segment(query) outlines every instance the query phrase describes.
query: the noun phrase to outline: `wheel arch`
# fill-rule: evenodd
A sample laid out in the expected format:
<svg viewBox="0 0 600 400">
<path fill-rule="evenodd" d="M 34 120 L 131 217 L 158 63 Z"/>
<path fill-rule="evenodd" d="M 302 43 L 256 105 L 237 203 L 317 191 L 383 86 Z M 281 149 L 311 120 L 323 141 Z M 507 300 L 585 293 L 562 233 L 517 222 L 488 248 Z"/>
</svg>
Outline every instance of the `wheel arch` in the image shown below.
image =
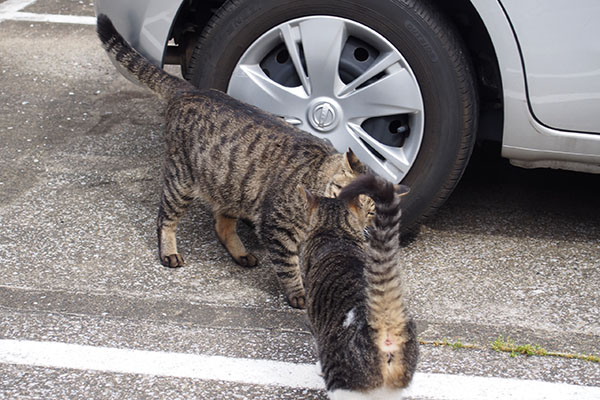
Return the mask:
<svg viewBox="0 0 600 400">
<path fill-rule="evenodd" d="M 480 104 L 479 111 L 479 125 L 476 133 L 478 142 L 488 141 L 501 142 L 503 133 L 504 109 L 502 80 L 498 58 L 494 45 L 484 22 L 471 0 L 455 0 L 451 2 L 444 0 L 429 0 L 454 26 L 463 41 L 468 52 L 468 57 L 473 64 Z"/>
</svg>

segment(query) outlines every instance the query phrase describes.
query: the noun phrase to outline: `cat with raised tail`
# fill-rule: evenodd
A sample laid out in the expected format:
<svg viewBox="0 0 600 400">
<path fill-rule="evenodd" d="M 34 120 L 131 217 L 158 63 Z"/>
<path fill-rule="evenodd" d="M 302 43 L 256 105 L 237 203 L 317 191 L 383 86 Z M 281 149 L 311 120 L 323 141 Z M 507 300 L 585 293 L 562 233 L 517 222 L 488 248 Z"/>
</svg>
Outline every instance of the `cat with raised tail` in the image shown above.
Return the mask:
<svg viewBox="0 0 600 400">
<path fill-rule="evenodd" d="M 365 168 L 350 150 L 344 154 L 338 153 L 326 142 L 287 124 L 283 120 L 237 100 L 217 90 L 200 90 L 184 80 L 169 74 L 152 64 L 128 45 L 106 15 L 98 15 L 97 32 L 107 53 L 130 73 L 132 77 L 167 101 L 165 142 L 166 148 L 163 172 L 164 180 L 157 222 L 159 255 L 161 263 L 168 267 L 182 267 L 185 261 L 177 246 L 175 231 L 179 221 L 190 204 L 196 199 L 202 199 L 214 213 L 216 236 L 236 262 L 242 266 L 252 267 L 258 264 L 257 258 L 247 251 L 236 232 L 238 218 L 250 221 L 267 250 L 279 281 L 291 306 L 301 308 L 305 307 L 305 295 L 298 264 L 298 250 L 307 229 L 301 200 L 297 195 L 297 186 L 302 185 L 312 192 L 324 196 L 334 196 L 357 175 L 364 172 Z"/>
<path fill-rule="evenodd" d="M 415 323 L 408 313 L 401 275 L 401 259 L 399 243 L 401 208 L 401 196 L 409 192 L 406 186 L 396 187 L 382 179 L 371 175 L 363 175 L 343 188 L 338 197 L 333 199 L 315 195 L 305 188 L 299 188 L 305 207 L 309 227 L 307 237 L 301 249 L 300 264 L 307 296 L 307 311 L 312 332 L 316 341 L 319 363 L 330 399 L 398 399 L 413 377 L 418 357 L 418 346 Z M 367 195 L 375 201 L 375 216 L 365 241 L 363 232 L 364 221 L 359 202 L 359 195 Z"/>
</svg>

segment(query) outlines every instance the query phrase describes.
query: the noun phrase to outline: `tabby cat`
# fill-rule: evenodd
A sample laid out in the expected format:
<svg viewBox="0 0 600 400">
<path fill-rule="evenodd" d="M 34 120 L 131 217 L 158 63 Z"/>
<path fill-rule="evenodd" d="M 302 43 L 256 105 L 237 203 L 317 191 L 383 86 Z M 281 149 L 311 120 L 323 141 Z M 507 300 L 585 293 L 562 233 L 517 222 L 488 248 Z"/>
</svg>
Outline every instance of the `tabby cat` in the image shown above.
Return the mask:
<svg viewBox="0 0 600 400">
<path fill-rule="evenodd" d="M 257 266 L 258 259 L 246 250 L 236 232 L 236 222 L 241 218 L 250 221 L 265 246 L 290 305 L 302 309 L 306 303 L 298 263 L 298 248 L 305 231 L 304 211 L 296 190 L 298 184 L 324 196 L 333 196 L 365 168 L 351 152 L 339 154 L 326 142 L 287 124 L 283 120 L 237 100 L 219 91 L 198 89 L 186 81 L 170 75 L 152 64 L 129 46 L 106 15 L 98 15 L 97 31 L 106 51 L 136 79 L 168 102 L 166 114 L 166 157 L 163 170 L 164 180 L 157 224 L 160 261 L 166 267 L 179 267 L 184 265 L 184 260 L 177 248 L 175 232 L 180 219 L 192 201 L 200 197 L 212 210 L 216 221 L 215 228 L 217 237 L 238 264 L 248 267 Z"/>
<path fill-rule="evenodd" d="M 299 188 L 305 204 L 309 226 L 307 237 L 301 246 L 300 264 L 306 290 L 307 310 L 312 332 L 316 340 L 319 361 L 330 399 L 375 398 L 399 398 L 400 392 L 409 385 L 415 371 L 418 355 L 415 324 L 407 312 L 400 272 L 400 196 L 408 192 L 407 186 L 395 186 L 373 175 L 363 175 L 344 188 L 336 200 L 314 195 L 304 188 Z M 358 203 L 359 194 L 366 194 L 375 201 L 375 216 L 366 241 L 363 235 L 364 215 Z"/>
</svg>

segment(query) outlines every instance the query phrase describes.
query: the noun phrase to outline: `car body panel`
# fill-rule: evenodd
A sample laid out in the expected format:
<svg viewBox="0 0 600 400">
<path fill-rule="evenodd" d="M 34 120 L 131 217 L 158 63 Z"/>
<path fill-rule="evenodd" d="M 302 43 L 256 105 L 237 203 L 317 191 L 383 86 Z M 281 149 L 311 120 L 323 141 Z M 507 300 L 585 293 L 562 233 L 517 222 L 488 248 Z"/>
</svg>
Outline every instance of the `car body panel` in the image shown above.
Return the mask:
<svg viewBox="0 0 600 400">
<path fill-rule="evenodd" d="M 510 159 L 513 164 L 523 167 L 547 167 L 600 173 L 600 135 L 578 132 L 564 131 L 547 127 L 538 121 L 531 113 L 528 100 L 525 73 L 518 43 L 509 21 L 500 3 L 487 0 L 470 0 L 482 19 L 488 31 L 497 56 L 502 82 L 504 109 L 504 121 L 502 141 L 502 155 Z"/>
<path fill-rule="evenodd" d="M 563 130 L 598 133 L 600 129 L 600 51 L 600 25 L 597 20 L 600 15 L 600 3 L 596 0 L 580 0 L 575 3 L 570 3 L 559 0 L 500 0 L 509 19 L 518 41 L 525 69 L 529 102 L 532 112 L 536 119 L 546 126 Z"/>
<path fill-rule="evenodd" d="M 162 67 L 166 48 L 172 27 L 183 0 L 126 0 L 101 0 L 95 2 L 96 14 L 104 13 L 109 16 L 116 28 L 131 45 L 154 64 Z"/>
</svg>

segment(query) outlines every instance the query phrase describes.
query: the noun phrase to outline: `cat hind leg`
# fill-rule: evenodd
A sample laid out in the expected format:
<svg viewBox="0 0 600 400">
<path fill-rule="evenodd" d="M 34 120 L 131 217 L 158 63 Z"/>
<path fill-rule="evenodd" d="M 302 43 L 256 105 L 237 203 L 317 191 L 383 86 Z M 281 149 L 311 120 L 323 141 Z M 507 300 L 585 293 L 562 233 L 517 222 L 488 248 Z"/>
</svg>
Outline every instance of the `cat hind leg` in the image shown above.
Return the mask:
<svg viewBox="0 0 600 400">
<path fill-rule="evenodd" d="M 157 224 L 157 233 L 159 245 L 159 255 L 162 265 L 172 268 L 182 267 L 184 264 L 184 259 L 182 255 L 178 253 L 176 239 L 176 229 L 180 218 L 169 217 L 165 211 L 165 206 L 161 203 Z"/>
<path fill-rule="evenodd" d="M 160 260 L 163 266 L 173 268 L 182 267 L 184 264 L 183 256 L 177 251 L 176 231 L 178 223 L 190 204 L 194 200 L 192 187 L 184 181 L 176 179 L 177 175 L 175 172 L 171 174 L 165 174 L 165 178 L 157 220 L 157 230 L 159 253 Z M 167 169 L 171 166 L 167 164 Z"/>
</svg>

